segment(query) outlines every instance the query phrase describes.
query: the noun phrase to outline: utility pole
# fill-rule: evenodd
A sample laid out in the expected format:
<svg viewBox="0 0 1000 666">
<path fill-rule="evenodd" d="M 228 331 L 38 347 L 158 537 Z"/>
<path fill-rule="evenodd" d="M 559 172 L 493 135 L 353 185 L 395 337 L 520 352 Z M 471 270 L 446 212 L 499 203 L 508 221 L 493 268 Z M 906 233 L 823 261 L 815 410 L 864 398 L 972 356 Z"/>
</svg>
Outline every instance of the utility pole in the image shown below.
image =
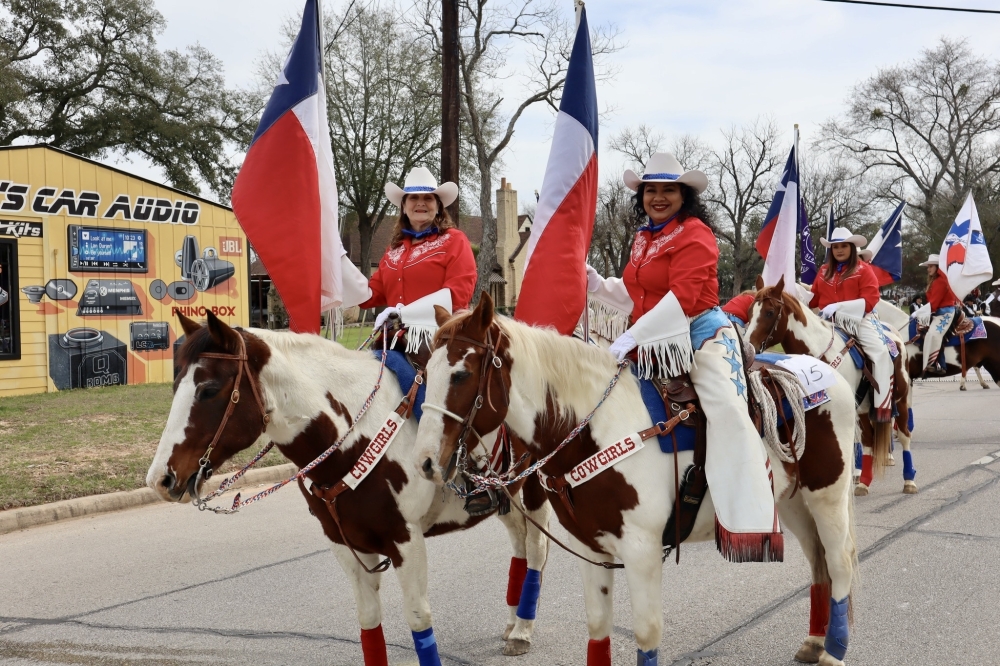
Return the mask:
<svg viewBox="0 0 1000 666">
<path fill-rule="evenodd" d="M 459 61 L 458 0 L 442 0 L 442 125 L 441 148 L 441 182 L 449 181 L 459 184 L 459 135 L 460 109 L 459 92 L 460 88 Z M 459 203 L 457 199 L 447 210 L 457 226 L 459 221 Z"/>
</svg>

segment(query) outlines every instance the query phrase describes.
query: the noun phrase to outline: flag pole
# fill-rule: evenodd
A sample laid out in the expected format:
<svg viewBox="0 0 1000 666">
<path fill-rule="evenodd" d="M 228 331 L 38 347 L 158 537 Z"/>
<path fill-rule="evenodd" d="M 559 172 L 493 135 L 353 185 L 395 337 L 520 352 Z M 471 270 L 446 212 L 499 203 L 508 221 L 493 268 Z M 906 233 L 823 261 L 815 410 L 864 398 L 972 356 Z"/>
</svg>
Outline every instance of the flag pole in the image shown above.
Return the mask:
<svg viewBox="0 0 1000 666">
<path fill-rule="evenodd" d="M 316 12 L 319 52 L 320 74 L 320 81 L 324 92 L 322 103 L 326 104 L 325 86 L 326 82 L 325 57 L 325 29 L 322 11 L 322 0 L 316 0 Z M 342 308 L 337 307 L 327 310 L 327 333 L 330 339 L 335 341 L 343 325 Z M 338 234 L 342 233 L 341 224 L 342 220 L 338 220 L 337 230 Z"/>
</svg>

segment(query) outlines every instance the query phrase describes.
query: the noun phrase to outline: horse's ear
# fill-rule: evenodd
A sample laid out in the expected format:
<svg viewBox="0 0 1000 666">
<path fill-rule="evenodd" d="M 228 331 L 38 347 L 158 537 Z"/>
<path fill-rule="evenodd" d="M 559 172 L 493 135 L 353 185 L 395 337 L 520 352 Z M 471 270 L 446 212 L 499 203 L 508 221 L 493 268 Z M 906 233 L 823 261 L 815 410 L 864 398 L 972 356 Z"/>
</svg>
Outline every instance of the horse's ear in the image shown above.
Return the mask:
<svg viewBox="0 0 1000 666">
<path fill-rule="evenodd" d="M 484 331 L 492 325 L 494 317 L 494 304 L 492 298 L 487 292 L 483 292 L 471 318 L 473 320 L 479 323 Z"/>
<path fill-rule="evenodd" d="M 183 330 L 186 336 L 190 337 L 201 328 L 201 325 L 179 312 L 177 314 Z"/>
<path fill-rule="evenodd" d="M 775 286 L 778 292 L 783 292 L 784 290 L 784 275 L 782 275 Z"/>
<path fill-rule="evenodd" d="M 436 322 L 439 328 L 449 321 L 452 315 L 448 310 L 443 307 L 439 305 L 434 306 Z"/>
<path fill-rule="evenodd" d="M 762 275 L 759 274 L 756 279 L 755 287 L 757 291 L 759 291 L 763 290 L 765 285 L 763 280 Z"/>
<path fill-rule="evenodd" d="M 206 313 L 209 331 L 214 342 L 219 346 L 227 350 L 235 350 L 237 346 L 236 338 L 239 334 L 230 327 L 209 310 Z"/>
</svg>

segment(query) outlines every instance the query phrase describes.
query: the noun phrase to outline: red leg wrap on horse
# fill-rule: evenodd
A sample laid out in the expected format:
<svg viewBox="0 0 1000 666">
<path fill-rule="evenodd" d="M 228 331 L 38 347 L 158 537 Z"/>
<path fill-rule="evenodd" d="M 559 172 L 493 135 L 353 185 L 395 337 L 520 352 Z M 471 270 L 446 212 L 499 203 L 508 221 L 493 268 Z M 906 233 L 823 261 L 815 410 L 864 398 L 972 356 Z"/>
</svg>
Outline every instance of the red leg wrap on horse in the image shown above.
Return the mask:
<svg viewBox="0 0 1000 666">
<path fill-rule="evenodd" d="M 388 666 L 387 650 L 383 632 L 381 624 L 373 629 L 361 629 L 361 640 L 364 662 L 364 666 Z"/>
<path fill-rule="evenodd" d="M 812 584 L 810 592 L 810 619 L 809 636 L 825 637 L 829 621 L 830 607 L 829 601 L 831 594 L 830 582 L 821 584 Z"/>
<path fill-rule="evenodd" d="M 860 482 L 870 487 L 873 479 L 873 455 L 864 454 L 862 460 L 862 468 L 860 478 Z"/>
<path fill-rule="evenodd" d="M 588 644 L 587 659 L 586 666 L 611 666 L 611 643 L 610 636 L 600 640 L 590 640 Z"/>
<path fill-rule="evenodd" d="M 507 591 L 506 598 L 508 606 L 518 606 L 519 604 L 523 585 L 527 571 L 527 560 L 523 558 L 512 557 L 510 565 Z"/>
</svg>

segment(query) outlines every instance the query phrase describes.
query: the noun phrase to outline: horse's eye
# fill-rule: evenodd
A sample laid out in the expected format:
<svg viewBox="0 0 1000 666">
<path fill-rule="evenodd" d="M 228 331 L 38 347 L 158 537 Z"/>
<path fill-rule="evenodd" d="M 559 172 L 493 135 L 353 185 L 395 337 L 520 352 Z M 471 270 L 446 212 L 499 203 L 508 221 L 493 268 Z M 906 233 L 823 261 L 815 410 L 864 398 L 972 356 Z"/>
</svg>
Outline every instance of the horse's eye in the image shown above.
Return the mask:
<svg viewBox="0 0 1000 666">
<path fill-rule="evenodd" d="M 767 314 L 768 317 L 773 317 L 774 315 L 774 311 L 773 309 L 769 309 L 766 314 Z"/>
<path fill-rule="evenodd" d="M 206 401 L 211 399 L 215 397 L 219 392 L 219 388 L 215 386 L 209 386 L 199 391 L 197 397 L 197 401 Z"/>
<path fill-rule="evenodd" d="M 470 371 L 462 370 L 455 373 L 451 376 L 451 385 L 457 385 L 463 382 L 471 376 Z"/>
</svg>

